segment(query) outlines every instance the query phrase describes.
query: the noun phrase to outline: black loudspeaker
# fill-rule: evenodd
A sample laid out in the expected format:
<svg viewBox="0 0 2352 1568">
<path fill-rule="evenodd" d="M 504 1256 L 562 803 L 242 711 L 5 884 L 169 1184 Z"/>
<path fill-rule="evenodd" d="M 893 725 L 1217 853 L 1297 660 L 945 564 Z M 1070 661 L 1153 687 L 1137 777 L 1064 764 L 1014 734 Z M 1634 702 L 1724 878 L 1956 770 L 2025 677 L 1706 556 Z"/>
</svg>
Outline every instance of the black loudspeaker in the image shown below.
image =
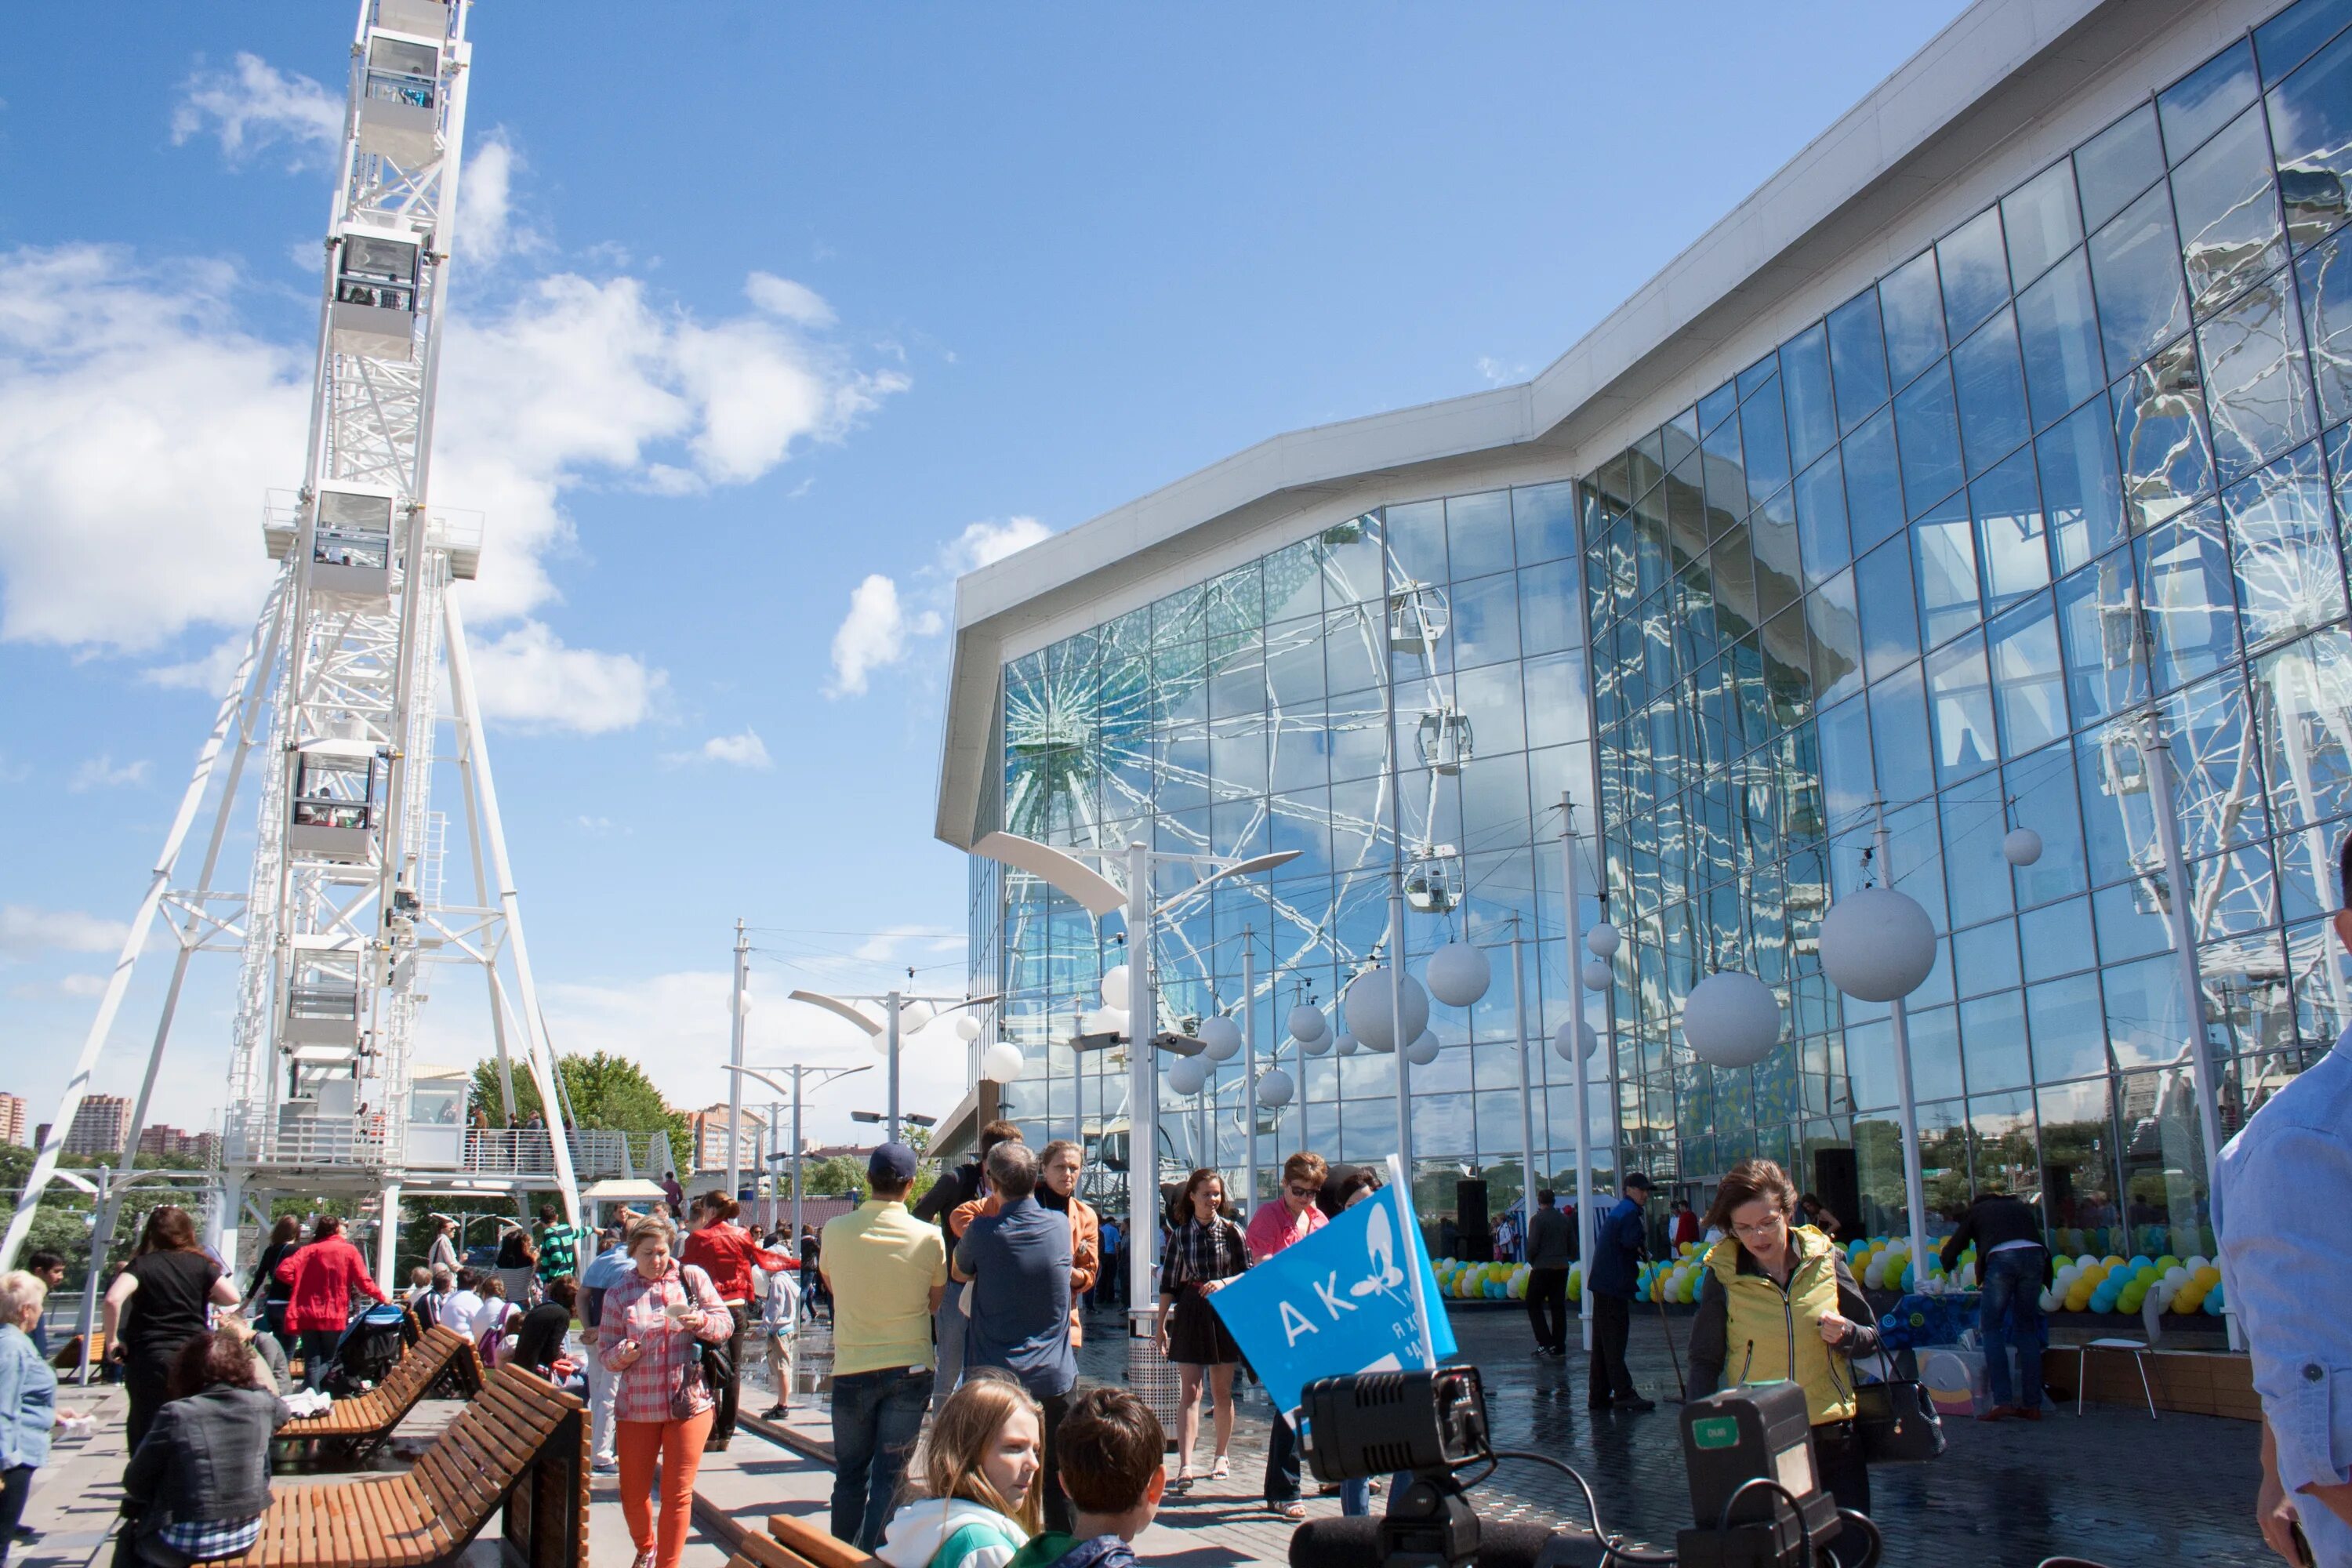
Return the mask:
<svg viewBox="0 0 2352 1568">
<path fill-rule="evenodd" d="M 1843 1240 L 1863 1235 L 1856 1151 L 1851 1148 L 1821 1148 L 1814 1151 L 1814 1194 L 1843 1226 Z"/>
<path fill-rule="evenodd" d="M 1487 1211 L 1487 1184 L 1484 1179 L 1467 1178 L 1457 1181 L 1456 1225 L 1458 1239 L 1456 1255 L 1465 1261 L 1492 1261 L 1492 1237 Z"/>
</svg>

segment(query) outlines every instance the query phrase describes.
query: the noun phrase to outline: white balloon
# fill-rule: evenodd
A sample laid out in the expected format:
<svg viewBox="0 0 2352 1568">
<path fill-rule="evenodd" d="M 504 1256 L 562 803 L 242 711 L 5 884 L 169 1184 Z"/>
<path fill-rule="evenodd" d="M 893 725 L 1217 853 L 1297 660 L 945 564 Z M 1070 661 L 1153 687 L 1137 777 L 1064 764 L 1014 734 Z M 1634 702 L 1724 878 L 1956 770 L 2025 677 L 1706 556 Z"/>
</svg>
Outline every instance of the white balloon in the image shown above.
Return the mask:
<svg viewBox="0 0 2352 1568">
<path fill-rule="evenodd" d="M 1573 1062 L 1579 1054 L 1589 1059 L 1599 1045 L 1599 1036 L 1589 1023 L 1578 1023 L 1572 1020 L 1560 1026 L 1554 1037 L 1553 1050 L 1560 1059 Z M 1581 1049 L 1580 1054 L 1573 1050 L 1570 1044 L 1572 1032 L 1580 1031 Z"/>
<path fill-rule="evenodd" d="M 2005 836 L 2002 846 L 2003 857 L 2009 865 L 2020 867 L 2035 864 L 2042 856 L 2043 846 L 2042 837 L 2037 831 L 2024 826 L 2011 831 Z"/>
<path fill-rule="evenodd" d="M 1129 1016 L 1126 1011 L 1106 1007 L 1088 1011 L 1081 1015 L 1078 1032 L 1090 1035 L 1110 1035 L 1124 1036 L 1128 1030 Z"/>
<path fill-rule="evenodd" d="M 1612 923 L 1603 921 L 1591 928 L 1585 940 L 1588 951 L 1595 956 L 1603 960 L 1612 959 L 1622 945 L 1622 935 Z"/>
<path fill-rule="evenodd" d="M 1454 941 L 1437 948 L 1423 966 L 1429 993 L 1449 1006 L 1468 1007 L 1485 996 L 1491 984 L 1493 968 L 1486 952 L 1465 942 Z"/>
<path fill-rule="evenodd" d="M 1419 983 L 1407 974 L 1392 979 L 1388 967 L 1379 966 L 1359 974 L 1349 986 L 1343 1002 L 1348 1027 L 1366 1047 L 1381 1052 L 1393 1050 L 1400 1037 L 1409 1043 L 1426 1028 L 1429 1019 L 1429 996 Z M 1394 1028 L 1391 1021 L 1392 986 L 1402 1000 L 1402 1029 Z"/>
<path fill-rule="evenodd" d="M 1298 1041 L 1298 1050 L 1306 1056 L 1319 1057 L 1330 1051 L 1335 1044 L 1335 1037 L 1327 1033 L 1311 1039 L 1302 1039 Z"/>
<path fill-rule="evenodd" d="M 1019 1047 L 1008 1041 L 1000 1041 L 982 1053 L 981 1070 L 982 1078 L 1000 1083 L 1010 1082 L 1019 1076 L 1025 1059 Z"/>
<path fill-rule="evenodd" d="M 1286 1023 L 1291 1036 L 1302 1044 L 1328 1038 L 1329 1029 L 1321 1009 L 1301 1003 L 1292 1009 Z"/>
<path fill-rule="evenodd" d="M 1169 1087 L 1181 1096 L 1189 1097 L 1199 1093 L 1208 1079 L 1208 1065 L 1199 1058 L 1181 1058 L 1169 1068 L 1166 1079 Z"/>
<path fill-rule="evenodd" d="M 1437 1059 L 1441 1047 L 1434 1035 L 1425 1030 L 1406 1050 L 1407 1059 L 1415 1065 L 1430 1065 Z"/>
<path fill-rule="evenodd" d="M 936 1015 L 930 1004 L 919 1001 L 901 1004 L 899 1010 L 899 1027 L 902 1037 L 919 1032 L 932 1022 Z"/>
<path fill-rule="evenodd" d="M 1360 1042 L 1352 1033 L 1343 1031 L 1337 1037 L 1334 1047 L 1336 1054 L 1343 1058 L 1355 1054 L 1360 1047 Z"/>
<path fill-rule="evenodd" d="M 1261 1076 L 1257 1085 L 1257 1096 L 1261 1105 L 1278 1108 L 1287 1104 L 1293 1096 L 1293 1083 L 1288 1074 L 1279 1068 L 1269 1070 Z"/>
<path fill-rule="evenodd" d="M 966 1013 L 957 1018 L 954 1027 L 956 1035 L 966 1043 L 976 1041 L 983 1032 L 982 1022 L 971 1014 Z"/>
<path fill-rule="evenodd" d="M 1613 973 L 1608 963 L 1598 959 L 1591 959 L 1582 963 L 1580 973 L 1581 983 L 1587 990 L 1601 991 L 1608 989 L 1613 981 Z"/>
<path fill-rule="evenodd" d="M 1110 1008 L 1123 1010 L 1129 1007 L 1130 997 L 1130 972 L 1127 965 L 1121 964 L 1105 971 L 1101 984 L 1101 995 L 1105 1005 Z"/>
<path fill-rule="evenodd" d="M 1685 1040 L 1698 1059 L 1721 1068 L 1750 1067 L 1770 1055 L 1780 1040 L 1783 1022 L 1780 1005 L 1771 990 L 1754 975 L 1739 971 L 1723 971 L 1705 977 L 1692 990 L 1684 1004 L 1683 1030 Z"/>
<path fill-rule="evenodd" d="M 1915 990 L 1930 973 L 1936 958 L 1936 935 L 1930 917 L 1917 902 L 1897 889 L 1883 886 L 1864 889 L 1837 900 L 1821 921 L 1817 949 L 1823 972 L 1841 991 L 1871 1002 L 1890 1002 Z"/>
<path fill-rule="evenodd" d="M 1241 1028 L 1231 1017 L 1220 1016 L 1208 1018 L 1200 1026 L 1198 1037 L 1203 1043 L 1205 1054 L 1211 1060 L 1220 1062 L 1229 1060 L 1242 1050 L 1244 1044 Z"/>
</svg>

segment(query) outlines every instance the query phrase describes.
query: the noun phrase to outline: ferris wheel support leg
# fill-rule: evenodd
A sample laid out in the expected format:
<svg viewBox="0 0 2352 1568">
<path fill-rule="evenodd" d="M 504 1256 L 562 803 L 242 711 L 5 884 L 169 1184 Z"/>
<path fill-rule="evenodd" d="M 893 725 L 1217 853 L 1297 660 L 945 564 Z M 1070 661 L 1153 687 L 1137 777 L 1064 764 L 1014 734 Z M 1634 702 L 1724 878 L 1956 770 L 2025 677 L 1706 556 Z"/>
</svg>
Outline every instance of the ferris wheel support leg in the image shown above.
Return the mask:
<svg viewBox="0 0 2352 1568">
<path fill-rule="evenodd" d="M 208 1218 L 206 1243 L 221 1260 L 225 1277 L 234 1278 L 238 1265 L 238 1241 L 244 1218 L 245 1193 L 243 1173 L 234 1170 L 224 1170 L 218 1205 Z"/>
<path fill-rule="evenodd" d="M 275 647 L 282 590 L 273 592 L 256 624 L 240 664 L 224 696 L 160 855 L 59 1105 L 47 1139 L 43 1142 L 0 1246 L 0 1270 L 14 1268 L 37 1212 L 39 1198 L 53 1177 L 64 1142 L 89 1089 L 90 1078 L 126 994 L 137 962 L 170 886 L 179 856 L 242 706 L 253 698 L 248 689 L 258 667 L 266 667 L 262 649 Z"/>
<path fill-rule="evenodd" d="M 528 1068 L 541 1096 L 543 1118 L 549 1131 L 557 1182 L 568 1225 L 579 1225 L 581 1209 L 561 1097 L 555 1087 L 555 1064 L 545 1036 L 494 784 L 457 594 L 443 595 L 447 663 L 453 707 L 473 764 L 485 840 L 516 972 L 520 1020 L 524 1033 Z"/>
<path fill-rule="evenodd" d="M 398 1288 L 394 1274 L 401 1215 L 402 1185 L 396 1179 L 384 1184 L 382 1195 L 382 1215 L 377 1240 L 375 1275 L 378 1283 L 388 1295 L 396 1295 Z"/>
</svg>

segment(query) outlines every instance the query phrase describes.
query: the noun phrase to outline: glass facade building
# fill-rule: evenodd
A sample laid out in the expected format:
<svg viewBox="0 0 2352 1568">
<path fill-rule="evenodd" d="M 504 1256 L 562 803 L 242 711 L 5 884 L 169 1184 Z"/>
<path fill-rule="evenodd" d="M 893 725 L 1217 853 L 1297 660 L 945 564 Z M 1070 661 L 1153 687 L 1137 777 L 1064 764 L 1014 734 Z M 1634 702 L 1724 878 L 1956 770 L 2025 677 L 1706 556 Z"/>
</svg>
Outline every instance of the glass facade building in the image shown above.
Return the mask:
<svg viewBox="0 0 2352 1568">
<path fill-rule="evenodd" d="M 1298 1084 L 1262 1147 L 1365 1159 L 1396 1148 L 1395 1058 L 1301 1055 L 1281 1021 L 1395 947 L 1385 900 L 1402 876 L 1408 964 L 1450 937 L 1525 946 L 1530 1053 L 1522 1069 L 1505 951 L 1485 1002 L 1432 1011 L 1436 1060 L 1411 1068 L 1413 1148 L 1425 1174 L 1486 1173 L 1505 1202 L 1519 1187 L 1523 1069 L 1530 1086 L 1537 1171 L 1564 1180 L 1576 1125 L 1567 1063 L 1541 1046 L 1569 1016 L 1569 935 L 1607 913 L 1627 938 L 1587 1016 L 1608 1033 L 1590 1109 L 1598 1167 L 1639 1166 L 1700 1196 L 1738 1159 L 1779 1158 L 1876 1234 L 1906 1227 L 1891 1018 L 1822 977 L 1815 936 L 1832 900 L 1887 878 L 1927 909 L 1938 933 L 1937 966 L 1906 1007 L 1929 1208 L 1944 1211 L 1989 1184 L 2037 1194 L 2056 1225 L 2166 1228 L 2200 1251 L 2207 1195 L 2192 1052 L 2207 1052 L 2222 1136 L 2344 1029 L 2352 998 L 2328 920 L 2352 793 L 2352 646 L 2346 574 L 2352 449 L 2352 3 L 2305 0 L 2254 26 L 1645 433 L 1557 475 L 1384 504 L 1003 664 L 982 820 L 1049 843 L 1231 855 L 1299 849 L 1276 874 L 1186 900 L 1191 870 L 1171 871 L 1158 960 L 1166 1025 L 1243 1008 L 1241 952 L 1255 946 L 1256 1040 Z M 1029 1058 L 1011 1105 L 1048 1137 L 1124 1129 L 1124 1071 L 1066 1046 L 1120 938 L 1032 878 L 973 862 L 973 984 L 1007 992 L 1003 1031 Z M 1727 1072 L 1696 1062 L 1679 1036 L 1681 998 L 1716 969 L 1750 970 L 1781 996 L 1786 1039 L 1762 1065 Z M 1242 1165 L 1239 1059 L 1194 1099 L 1162 1090 L 1161 1165 Z M 1559 805 L 1568 794 L 1585 837 L 1581 910 L 1560 908 Z M 2041 858 L 2012 868 L 2000 847 L 2012 826 L 2040 834 Z M 2194 936 L 2194 986 L 2170 934 L 2175 898 Z M 2189 876 L 2174 888 L 2158 846 L 2177 823 Z M 1870 864 L 1882 813 L 1893 864 Z"/>
</svg>

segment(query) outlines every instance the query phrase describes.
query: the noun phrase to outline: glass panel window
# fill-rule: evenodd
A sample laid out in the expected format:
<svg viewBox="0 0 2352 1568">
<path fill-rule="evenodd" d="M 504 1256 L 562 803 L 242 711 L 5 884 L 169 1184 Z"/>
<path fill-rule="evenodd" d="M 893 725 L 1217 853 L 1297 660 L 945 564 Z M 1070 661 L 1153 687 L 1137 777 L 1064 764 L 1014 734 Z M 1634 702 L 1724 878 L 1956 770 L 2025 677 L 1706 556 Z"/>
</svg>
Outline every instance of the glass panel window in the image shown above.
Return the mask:
<svg viewBox="0 0 2352 1568">
<path fill-rule="evenodd" d="M 2304 256 L 2296 265 L 2312 374 L 2316 384 L 2322 424 L 2330 426 L 2352 416 L 2352 237 L 2338 236 Z"/>
<path fill-rule="evenodd" d="M 1944 238 L 1937 247 L 1949 337 L 1956 342 L 1965 337 L 2009 299 L 2010 288 L 2000 211 L 1997 207 L 1985 212 Z"/>
<path fill-rule="evenodd" d="M 2135 364 L 2189 326 L 2189 314 L 2169 199 L 2165 190 L 2154 190 L 2092 236 L 2088 248 L 2108 363 L 2118 366 Z"/>
<path fill-rule="evenodd" d="M 1928 698 L 1936 741 L 1936 771 L 1938 786 L 1947 786 L 1983 771 L 1999 761 L 2000 752 L 1994 729 L 1993 710 L 1982 637 L 1974 634 L 1928 656 L 1927 668 Z"/>
<path fill-rule="evenodd" d="M 2352 175 L 2352 32 L 2338 37 L 2267 94 L 2267 112 L 2290 233 L 2297 249 L 2316 242 L 2344 220 L 2347 206 L 2346 178 Z"/>
<path fill-rule="evenodd" d="M 1785 424 L 1778 384 L 1769 383 L 1743 405 L 1738 417 L 1749 495 L 1759 499 L 1771 495 L 1787 484 L 1790 476 Z"/>
<path fill-rule="evenodd" d="M 2253 647 L 2297 636 L 2344 616 L 2347 607 L 2342 566 L 2336 552 L 2325 476 L 2317 447 L 2312 445 L 2224 493 L 2246 641 Z"/>
<path fill-rule="evenodd" d="M 2069 702 L 2077 722 L 2086 722 L 2119 712 L 2147 699 L 2149 692 L 2147 648 L 2137 581 L 2129 550 L 2118 550 L 2060 582 L 2055 600 L 2067 672 Z"/>
<path fill-rule="evenodd" d="M 2047 584 L 2051 579 L 2045 527 L 2037 497 L 2032 454 L 2021 451 L 1980 479 L 1969 489 L 1987 608 L 1994 611 Z"/>
<path fill-rule="evenodd" d="M 2135 547 L 2157 690 L 2168 690 L 2210 673 L 2236 658 L 2239 645 L 2229 553 L 2218 510 L 2208 502 L 2143 535 Z"/>
<path fill-rule="evenodd" d="M 2224 481 L 2316 435 L 2317 427 L 2305 369 L 2301 326 L 2283 273 L 2253 287 L 2199 329 L 2215 450 Z"/>
<path fill-rule="evenodd" d="M 2103 404 L 2086 406 L 2042 437 L 2035 446 L 2042 496 L 2056 553 L 2056 569 L 2062 573 L 2078 568 L 2125 537 L 2123 494 L 2109 411 Z"/>
<path fill-rule="evenodd" d="M 1507 490 L 1446 499 L 1445 507 L 1450 576 L 1458 581 L 1510 570 L 1514 564 L 1510 496 Z"/>
<path fill-rule="evenodd" d="M 1867 703 L 1859 700 L 1843 703 L 1822 713 L 1818 723 L 1822 774 L 1825 787 L 1827 807 L 1833 818 L 1844 819 L 1867 807 L 1874 791 Z"/>
<path fill-rule="evenodd" d="M 1934 510 L 1913 528 L 1916 580 L 1922 611 L 1925 646 L 1935 647 L 1975 625 L 1980 617 L 1972 522 L 1959 497 Z"/>
<path fill-rule="evenodd" d="M 1707 534 L 1710 538 L 1746 514 L 1752 504 L 1744 470 L 1739 431 L 1737 422 L 1728 420 L 1712 429 L 1703 439 L 1707 510 Z"/>
<path fill-rule="evenodd" d="M 2010 989 L 1999 994 L 1980 996 L 1961 1005 L 1960 1021 L 1964 1058 L 1969 1085 L 1974 1093 L 2029 1084 L 2031 1068 L 2023 995 Z M 2009 963 L 2014 970 L 2016 938 L 2006 922 L 1989 929 L 2009 945 Z M 2030 1118 L 2024 1134 L 2031 1143 Z"/>
<path fill-rule="evenodd" d="M 1848 520 L 1855 552 L 1864 552 L 1900 531 L 1905 522 L 1901 471 L 1897 461 L 1893 409 L 1883 409 L 1847 438 L 1841 449 L 1844 470 Z"/>
<path fill-rule="evenodd" d="M 2006 827 L 2003 805 L 1996 789 L 1949 790 L 1941 798 L 1943 851 L 1952 925 L 1957 929 L 2012 912 L 2012 889 L 2005 863 L 1996 852 Z M 1957 994 L 1978 994 L 1998 984 L 2013 985 L 2019 983 L 2013 929 L 2004 929 L 2009 950 L 2005 966 L 1987 963 L 1956 934 L 1954 943 Z"/>
<path fill-rule="evenodd" d="M 1796 465 L 1807 466 L 1833 444 L 1840 430 L 1832 395 L 1826 327 L 1818 323 L 1780 347 L 1780 369 L 1790 443 Z"/>
<path fill-rule="evenodd" d="M 1842 569 L 1851 558 L 1845 506 L 1843 471 L 1838 453 L 1834 449 L 1798 477 L 1792 490 L 1805 579 L 1809 584 L 1819 584 Z"/>
<path fill-rule="evenodd" d="M 1863 679 L 1863 638 L 1857 615 L 1853 574 L 1843 571 L 1824 584 L 1806 600 L 1806 622 L 1812 639 L 1814 680 L 1818 700 L 1823 705 L 1843 700 L 1860 689 Z"/>
<path fill-rule="evenodd" d="M 1576 488 L 1573 482 L 1564 481 L 1554 484 L 1517 489 L 1511 492 L 1517 559 L 1524 563 L 1574 554 L 1577 547 L 1575 521 Z"/>
<path fill-rule="evenodd" d="M 2011 808 L 2015 825 L 2033 828 L 2043 839 L 2043 855 L 2034 865 L 2014 868 L 2012 875 L 2021 909 L 2067 896 L 2084 887 L 2087 875 L 2071 746 L 2060 743 L 2015 762 L 2004 770 L 2004 785 L 2012 803 Z"/>
<path fill-rule="evenodd" d="M 1964 478 L 1958 447 L 1955 402 L 1949 379 L 1939 365 L 1934 374 L 1924 375 L 1897 396 L 1895 407 L 1904 492 L 1909 515 L 1916 516 L 1958 488 Z"/>
<path fill-rule="evenodd" d="M 1919 666 L 1916 663 L 1894 676 L 1874 681 L 1868 691 L 1877 786 L 1883 798 L 1898 802 L 1914 800 L 1932 793 L 1936 781 L 1929 759 L 1933 753 L 1924 702 L 1924 684 Z"/>
<path fill-rule="evenodd" d="M 2021 445 L 2031 434 L 2020 363 L 2016 321 L 2005 310 L 1952 353 L 1952 370 L 1958 399 L 1962 443 L 1969 474 L 1976 475 Z"/>
<path fill-rule="evenodd" d="M 2106 1066 L 2102 1005 L 2095 974 L 2087 973 L 2028 987 L 2026 1005 L 2036 1079 L 2042 1082 L 2103 1072 Z M 2027 951 L 2029 972 L 2032 966 L 2032 940 L 2024 930 L 2026 920 L 2021 919 L 2021 944 Z M 2088 920 L 2084 921 L 2078 953 L 2086 953 L 2089 947 Z"/>
<path fill-rule="evenodd" d="M 2143 531 L 2179 512 L 2212 487 L 2212 464 L 2203 428 L 2203 398 L 2191 344 L 2183 339 L 2114 387 L 2112 397 L 2128 517 L 2134 531 Z"/>
<path fill-rule="evenodd" d="M 2059 650 L 2053 601 L 2043 595 L 1997 617 L 1987 629 L 1994 686 L 1998 699 L 2005 755 L 2014 758 L 2064 736 L 2069 729 L 2063 690 L 2063 668 Z"/>
<path fill-rule="evenodd" d="M 1576 596 L 1578 589 L 1578 562 L 1570 558 L 1521 569 L 1516 575 L 1519 598 L 1518 632 L 1520 650 L 1530 655 L 1574 646 L 1580 640 Z"/>
<path fill-rule="evenodd" d="M 2352 24 L 2352 0 L 2297 0 L 2255 29 L 2253 42 L 2264 82 L 2275 82 L 2348 24 Z"/>
<path fill-rule="evenodd" d="M 1504 573 L 1471 583 L 1456 584 L 1452 591 L 1450 636 L 1457 668 L 1516 658 L 1519 656 L 1517 605 L 1518 582 L 1513 574 Z"/>
<path fill-rule="evenodd" d="M 2095 309 L 2086 258 L 2078 252 L 2021 292 L 2017 302 L 2017 329 L 2023 354 L 2023 373 L 2036 427 L 2046 426 L 2095 394 L 2105 384 Z"/>
<path fill-rule="evenodd" d="M 2130 204 L 2165 171 L 2154 107 L 2149 104 L 2132 112 L 2076 151 L 2074 162 L 2086 227 L 2095 230 Z"/>
<path fill-rule="evenodd" d="M 1867 290 L 1827 316 L 1826 324 L 1840 428 L 1851 431 L 1889 397 L 1885 355 L 1875 290 Z"/>
<path fill-rule="evenodd" d="M 1931 250 L 1919 256 L 1880 281 L 1879 293 L 1885 329 L 1886 353 L 1893 385 L 1902 387 L 1943 354 L 1947 342 L 1944 313 L 1934 254 Z"/>
<path fill-rule="evenodd" d="M 1787 491 L 1762 504 L 1749 521 L 1750 542 L 1754 557 L 1759 620 L 1769 622 L 1796 602 L 1803 589 L 1795 514 Z"/>
<path fill-rule="evenodd" d="M 1702 398 L 1697 406 L 1698 427 L 1702 435 L 1712 432 L 1732 415 L 1737 405 L 1738 395 L 1735 384 L 1727 383 Z"/>
<path fill-rule="evenodd" d="M 1878 548 L 1856 565 L 1855 580 L 1869 678 L 1874 683 L 1885 674 L 1916 658 L 1920 650 L 1908 542 L 1897 537 Z"/>
<path fill-rule="evenodd" d="M 2012 276 L 2020 289 L 2073 247 L 2083 237 L 2071 161 L 2063 160 L 2002 199 L 2001 209 Z"/>
<path fill-rule="evenodd" d="M 2158 106 L 2168 154 L 2175 164 L 2255 100 L 2259 92 L 2252 47 L 2246 41 L 2226 50 L 2158 96 Z"/>
<path fill-rule="evenodd" d="M 2307 829 L 2352 811 L 2352 637 L 2340 627 L 2334 627 L 2264 657 L 2256 667 L 2253 691 L 2273 793 L 2273 811 L 2282 828 Z M 2331 906 L 2342 898 L 2334 886 L 2334 849 L 2327 835 L 2306 835 L 2315 840 L 2308 847 L 2319 866 L 2314 879 Z"/>
<path fill-rule="evenodd" d="M 2273 188 L 2270 149 L 2262 114 L 2256 110 L 2245 113 L 2175 170 L 2171 182 L 2193 311 L 2200 316 L 2207 314 L 2254 279 L 2276 269 L 2285 259 L 2284 239 Z"/>
</svg>

